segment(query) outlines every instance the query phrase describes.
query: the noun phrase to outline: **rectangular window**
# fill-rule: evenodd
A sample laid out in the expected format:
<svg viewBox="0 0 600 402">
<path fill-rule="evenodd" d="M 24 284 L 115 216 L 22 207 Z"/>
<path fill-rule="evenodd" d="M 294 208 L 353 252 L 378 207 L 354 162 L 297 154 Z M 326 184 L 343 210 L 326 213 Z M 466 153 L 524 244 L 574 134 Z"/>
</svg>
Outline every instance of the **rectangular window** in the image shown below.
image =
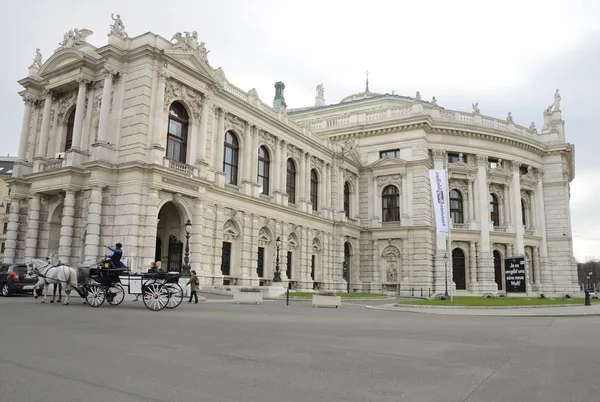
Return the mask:
<svg viewBox="0 0 600 402">
<path fill-rule="evenodd" d="M 7 232 L 8 222 L 4 222 L 3 227 L 3 234 L 6 234 Z"/>
<path fill-rule="evenodd" d="M 492 158 L 488 158 L 488 166 L 492 169 L 496 169 L 502 166 L 500 164 L 498 160 L 499 159 Z"/>
<path fill-rule="evenodd" d="M 231 249 L 232 243 L 228 242 L 223 242 L 222 245 L 222 256 L 221 269 L 222 273 L 225 277 L 230 275 L 231 265 Z"/>
<path fill-rule="evenodd" d="M 264 257 L 265 251 L 264 247 L 260 247 L 258 248 L 257 259 L 257 270 L 256 272 L 259 278 L 263 278 L 264 276 Z"/>
<path fill-rule="evenodd" d="M 10 211 L 10 209 L 11 203 L 7 203 L 6 206 L 6 213 L 9 213 Z"/>
<path fill-rule="evenodd" d="M 457 153 L 448 153 L 448 163 L 455 163 L 459 162 L 459 154 Z"/>
<path fill-rule="evenodd" d="M 380 151 L 380 158 L 386 157 L 399 158 L 400 150 L 398 149 L 392 149 L 394 150 L 390 150 Z"/>
<path fill-rule="evenodd" d="M 2 253 L 2 255 L 5 251 L 5 243 L 2 243 L 0 249 L 0 253 Z"/>
</svg>

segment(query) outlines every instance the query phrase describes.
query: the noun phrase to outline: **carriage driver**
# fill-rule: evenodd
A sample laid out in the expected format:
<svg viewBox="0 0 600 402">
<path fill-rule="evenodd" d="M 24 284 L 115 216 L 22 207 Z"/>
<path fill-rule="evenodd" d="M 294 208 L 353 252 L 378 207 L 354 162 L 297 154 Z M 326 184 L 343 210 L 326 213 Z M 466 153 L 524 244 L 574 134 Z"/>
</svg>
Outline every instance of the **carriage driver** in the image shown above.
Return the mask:
<svg viewBox="0 0 600 402">
<path fill-rule="evenodd" d="M 126 266 L 120 261 L 122 257 L 122 245 L 121 243 L 117 243 L 114 248 L 110 246 L 106 247 L 113 252 L 112 257 L 111 255 L 109 259 L 115 268 L 126 268 Z"/>
</svg>

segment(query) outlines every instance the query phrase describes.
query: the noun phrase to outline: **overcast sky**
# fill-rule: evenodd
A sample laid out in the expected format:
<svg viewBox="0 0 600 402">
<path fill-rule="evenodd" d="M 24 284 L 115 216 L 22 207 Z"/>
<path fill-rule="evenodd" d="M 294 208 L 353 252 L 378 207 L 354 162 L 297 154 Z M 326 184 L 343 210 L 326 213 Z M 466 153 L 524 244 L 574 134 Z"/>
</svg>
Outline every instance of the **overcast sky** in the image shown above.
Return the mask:
<svg viewBox="0 0 600 402">
<path fill-rule="evenodd" d="M 571 189 L 571 205 L 575 253 L 578 260 L 600 256 L 600 208 L 595 200 L 600 191 L 600 173 L 597 153 L 600 142 L 600 129 L 593 122 L 600 110 L 600 1 L 505 0 L 501 1 L 399 1 L 332 1 L 239 0 L 115 1 L 29 0 L 0 5 L 4 17 L 0 29 L 5 55 L 0 66 L 0 114 L 2 123 L 0 155 L 17 155 L 23 105 L 17 94 L 21 89 L 16 81 L 26 76 L 37 46 L 41 49 L 44 61 L 55 51 L 64 33 L 73 28 L 86 28 L 95 32 L 87 41 L 99 47 L 106 44 L 112 13 L 120 14 L 130 37 L 150 31 L 169 39 L 178 31 L 196 31 L 209 50 L 209 62 L 214 67 L 222 66 L 230 82 L 247 91 L 255 86 L 263 102 L 271 104 L 274 94 L 274 82 L 281 80 L 286 84 L 285 97 L 289 108 L 314 105 L 315 85 L 324 83 L 326 103 L 335 103 L 345 96 L 364 90 L 365 70 L 369 70 L 370 89 L 374 92 L 391 92 L 412 97 L 418 89 L 426 101 L 436 96 L 440 105 L 447 108 L 471 111 L 471 103 L 478 102 L 482 113 L 504 119 L 510 110 L 516 123 L 528 126 L 533 121 L 541 128 L 543 110 L 552 103 L 555 89 L 559 88 L 567 141 L 576 144 L 576 176 Z"/>
</svg>

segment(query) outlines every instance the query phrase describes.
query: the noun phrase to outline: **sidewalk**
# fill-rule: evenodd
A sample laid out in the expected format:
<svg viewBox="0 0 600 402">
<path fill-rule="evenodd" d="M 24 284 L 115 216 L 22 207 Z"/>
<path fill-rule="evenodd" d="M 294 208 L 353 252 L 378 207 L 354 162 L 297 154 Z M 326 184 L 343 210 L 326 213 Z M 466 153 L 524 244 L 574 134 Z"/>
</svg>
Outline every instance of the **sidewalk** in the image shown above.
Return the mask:
<svg viewBox="0 0 600 402">
<path fill-rule="evenodd" d="M 380 306 L 366 306 L 367 309 L 414 313 L 445 315 L 482 316 L 526 317 L 566 317 L 589 316 L 600 316 L 600 304 L 595 304 L 591 306 L 580 305 L 564 306 L 553 306 L 527 307 L 515 308 L 511 307 L 503 308 L 476 308 L 446 307 L 422 306 L 418 307 L 410 306 L 397 306 L 393 303 Z"/>
</svg>

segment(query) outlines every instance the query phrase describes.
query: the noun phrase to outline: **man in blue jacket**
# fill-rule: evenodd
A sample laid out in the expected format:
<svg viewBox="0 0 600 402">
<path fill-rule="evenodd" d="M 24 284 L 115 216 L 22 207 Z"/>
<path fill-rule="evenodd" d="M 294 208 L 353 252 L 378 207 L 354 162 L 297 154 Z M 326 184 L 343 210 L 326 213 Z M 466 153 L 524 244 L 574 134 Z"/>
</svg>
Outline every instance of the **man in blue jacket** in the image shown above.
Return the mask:
<svg viewBox="0 0 600 402">
<path fill-rule="evenodd" d="M 113 252 L 112 257 L 111 255 L 109 259 L 115 268 L 126 268 L 126 266 L 120 261 L 122 257 L 123 253 L 122 252 L 122 245 L 121 243 L 117 243 L 114 248 L 110 246 L 106 247 Z"/>
</svg>

